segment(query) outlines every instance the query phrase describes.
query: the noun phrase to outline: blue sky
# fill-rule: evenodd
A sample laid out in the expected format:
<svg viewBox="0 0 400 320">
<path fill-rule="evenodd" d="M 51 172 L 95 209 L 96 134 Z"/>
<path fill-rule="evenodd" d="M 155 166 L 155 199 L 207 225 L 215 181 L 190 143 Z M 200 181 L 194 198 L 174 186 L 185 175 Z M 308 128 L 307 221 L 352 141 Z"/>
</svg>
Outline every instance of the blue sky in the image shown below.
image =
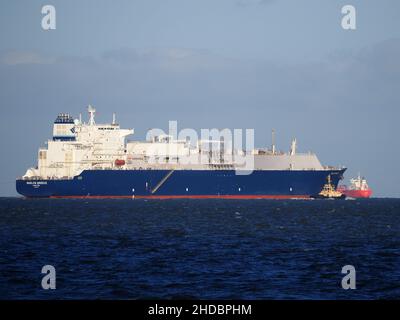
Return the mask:
<svg viewBox="0 0 400 320">
<path fill-rule="evenodd" d="M 300 151 L 314 150 L 324 164 L 348 166 L 347 179 L 359 172 L 366 175 L 377 196 L 400 196 L 398 161 L 400 155 L 397 129 L 400 112 L 400 2 L 386 0 L 348 1 L 320 0 L 216 0 L 70 1 L 15 1 L 2 0 L 0 5 L 0 102 L 2 110 L 0 140 L 2 149 L 0 195 L 15 195 L 13 180 L 36 162 L 37 150 L 51 134 L 51 124 L 58 112 L 82 113 L 89 102 L 97 107 L 99 120 L 110 121 L 112 112 L 116 112 L 122 126 L 135 128 L 137 138 L 144 138 L 147 128 L 167 128 L 169 120 L 177 120 L 182 127 L 205 128 L 255 128 L 257 146 L 270 145 L 270 129 L 276 128 L 279 148 L 287 150 L 292 137 L 297 137 Z M 353 4 L 357 11 L 357 31 L 346 31 L 341 28 L 341 7 L 347 4 Z M 54 4 L 57 14 L 57 30 L 45 31 L 41 28 L 41 7 L 46 4 Z"/>
</svg>

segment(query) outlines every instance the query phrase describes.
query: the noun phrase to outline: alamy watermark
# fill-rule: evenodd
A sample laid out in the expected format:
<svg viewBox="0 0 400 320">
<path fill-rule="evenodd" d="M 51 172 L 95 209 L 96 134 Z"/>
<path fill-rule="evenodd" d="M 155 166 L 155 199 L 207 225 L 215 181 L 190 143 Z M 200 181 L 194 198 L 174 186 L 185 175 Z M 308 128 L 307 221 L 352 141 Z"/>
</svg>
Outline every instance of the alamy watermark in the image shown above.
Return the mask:
<svg viewBox="0 0 400 320">
<path fill-rule="evenodd" d="M 52 5 L 46 5 L 42 7 L 41 12 L 44 16 L 42 17 L 41 24 L 43 30 L 55 30 L 56 28 L 56 10 L 54 6 Z"/>
<path fill-rule="evenodd" d="M 47 290 L 52 289 L 52 290 L 56 289 L 56 271 L 54 266 L 50 265 L 46 265 L 42 267 L 41 273 L 46 275 L 42 278 L 41 285 L 44 290 Z"/>
<path fill-rule="evenodd" d="M 352 5 L 346 5 L 344 6 L 343 6 L 341 11 L 344 16 L 343 16 L 341 21 L 341 25 L 344 30 L 356 30 L 356 8 Z"/>
<path fill-rule="evenodd" d="M 351 289 L 356 289 L 356 270 L 354 266 L 352 265 L 344 265 L 342 269 L 342 274 L 346 274 L 342 279 L 341 286 L 342 284 L 342 288 L 346 290 Z"/>
<path fill-rule="evenodd" d="M 56 11 L 55 6 L 51 5 L 45 5 L 41 8 L 41 12 L 43 16 L 41 21 L 41 25 L 43 30 L 56 30 Z M 352 5 L 346 5 L 341 8 L 341 12 L 343 16 L 341 20 L 341 25 L 344 30 L 356 30 L 357 26 L 356 25 L 356 8 Z"/>
<path fill-rule="evenodd" d="M 254 169 L 254 129 L 222 129 L 200 129 L 200 138 L 197 131 L 191 128 L 186 128 L 178 131 L 177 121 L 169 121 L 169 130 L 168 134 L 161 129 L 152 129 L 147 132 L 146 140 L 154 142 L 146 149 L 147 162 L 151 164 L 171 164 L 178 163 L 182 165 L 215 165 L 234 166 L 237 175 L 244 175 L 251 174 Z"/>
</svg>

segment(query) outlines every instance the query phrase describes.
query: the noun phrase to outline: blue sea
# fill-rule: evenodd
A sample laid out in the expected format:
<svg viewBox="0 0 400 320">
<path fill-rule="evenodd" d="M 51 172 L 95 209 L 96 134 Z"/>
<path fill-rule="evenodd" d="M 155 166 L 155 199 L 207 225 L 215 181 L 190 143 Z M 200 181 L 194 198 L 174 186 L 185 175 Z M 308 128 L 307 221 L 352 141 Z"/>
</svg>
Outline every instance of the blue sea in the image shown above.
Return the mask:
<svg viewBox="0 0 400 320">
<path fill-rule="evenodd" d="M 339 201 L 316 200 L 312 201 L 285 200 L 81 200 L 0 198 L 0 299 L 265 299 L 400 299 L 400 199 L 345 200 Z M 53 265 L 56 270 L 56 290 L 44 290 L 41 285 L 42 277 L 41 270 L 44 265 Z M 340 284 L 344 276 L 341 272 L 344 265 L 354 265 L 356 272 L 356 289 L 344 290 Z"/>
</svg>

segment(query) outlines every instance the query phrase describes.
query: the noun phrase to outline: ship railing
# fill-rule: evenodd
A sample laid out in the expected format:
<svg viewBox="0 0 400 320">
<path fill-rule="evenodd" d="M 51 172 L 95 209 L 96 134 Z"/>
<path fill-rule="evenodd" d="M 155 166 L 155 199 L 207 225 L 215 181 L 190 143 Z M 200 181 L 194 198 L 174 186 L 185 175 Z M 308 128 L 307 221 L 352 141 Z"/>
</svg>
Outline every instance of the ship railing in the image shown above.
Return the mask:
<svg viewBox="0 0 400 320">
<path fill-rule="evenodd" d="M 35 176 L 29 177 L 23 176 L 16 179 L 21 180 L 32 181 L 41 180 L 73 180 L 74 177 L 67 176 L 59 177 L 55 177 L 53 176 L 49 177 Z"/>
<path fill-rule="evenodd" d="M 341 170 L 346 168 L 343 166 L 324 166 L 322 167 L 326 170 Z"/>
</svg>

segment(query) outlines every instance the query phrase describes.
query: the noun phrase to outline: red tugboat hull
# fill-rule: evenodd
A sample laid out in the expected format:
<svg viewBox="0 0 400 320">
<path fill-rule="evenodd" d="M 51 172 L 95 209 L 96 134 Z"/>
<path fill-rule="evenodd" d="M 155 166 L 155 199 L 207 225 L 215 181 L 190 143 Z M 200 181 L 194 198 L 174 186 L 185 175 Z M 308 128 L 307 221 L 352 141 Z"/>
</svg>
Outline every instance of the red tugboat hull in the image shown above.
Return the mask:
<svg viewBox="0 0 400 320">
<path fill-rule="evenodd" d="M 372 194 L 372 190 L 370 189 L 366 190 L 346 190 L 341 193 L 345 194 L 347 197 L 356 198 L 370 198 Z"/>
</svg>

